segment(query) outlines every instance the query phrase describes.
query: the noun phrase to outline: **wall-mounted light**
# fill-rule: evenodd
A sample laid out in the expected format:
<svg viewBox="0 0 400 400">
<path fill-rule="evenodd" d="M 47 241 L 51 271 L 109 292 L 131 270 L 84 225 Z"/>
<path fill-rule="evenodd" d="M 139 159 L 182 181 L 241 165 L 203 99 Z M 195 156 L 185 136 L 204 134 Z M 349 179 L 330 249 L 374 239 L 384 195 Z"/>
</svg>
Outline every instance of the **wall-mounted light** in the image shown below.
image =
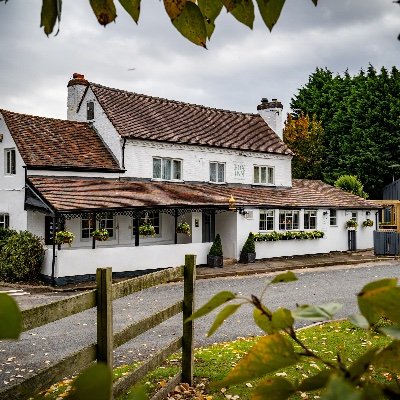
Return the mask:
<svg viewBox="0 0 400 400">
<path fill-rule="evenodd" d="M 366 211 L 366 215 L 369 216 L 370 215 L 370 211 Z"/>
<path fill-rule="evenodd" d="M 323 214 L 323 216 L 327 216 L 329 212 L 328 211 L 324 211 Z"/>
<path fill-rule="evenodd" d="M 228 205 L 229 203 L 228 209 L 231 211 L 236 211 L 236 201 L 233 196 L 232 194 L 228 200 Z"/>
<path fill-rule="evenodd" d="M 239 214 L 244 215 L 242 216 L 247 217 L 249 214 L 249 212 L 243 208 L 238 208 L 238 210 Z"/>
</svg>

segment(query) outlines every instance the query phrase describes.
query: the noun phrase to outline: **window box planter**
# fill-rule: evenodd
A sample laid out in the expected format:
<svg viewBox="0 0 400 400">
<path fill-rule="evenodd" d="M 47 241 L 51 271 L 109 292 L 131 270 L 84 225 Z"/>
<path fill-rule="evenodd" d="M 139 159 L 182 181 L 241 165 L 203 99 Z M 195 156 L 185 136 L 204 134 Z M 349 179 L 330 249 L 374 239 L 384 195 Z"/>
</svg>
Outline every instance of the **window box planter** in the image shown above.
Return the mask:
<svg viewBox="0 0 400 400">
<path fill-rule="evenodd" d="M 109 238 L 109 234 L 108 230 L 104 229 L 95 229 L 91 234 L 91 235 L 95 240 L 100 241 L 107 241 Z"/>
<path fill-rule="evenodd" d="M 214 268 L 217 267 L 223 267 L 223 256 L 218 256 L 210 255 L 211 254 L 207 255 L 207 266 L 210 267 Z"/>
</svg>

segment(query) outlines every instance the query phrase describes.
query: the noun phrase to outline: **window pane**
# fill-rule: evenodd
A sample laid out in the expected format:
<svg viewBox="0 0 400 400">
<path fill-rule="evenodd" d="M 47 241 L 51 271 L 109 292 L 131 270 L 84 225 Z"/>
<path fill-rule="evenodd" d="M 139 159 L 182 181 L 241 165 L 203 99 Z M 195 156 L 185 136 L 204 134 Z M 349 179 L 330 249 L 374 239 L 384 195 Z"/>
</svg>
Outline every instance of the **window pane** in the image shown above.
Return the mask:
<svg viewBox="0 0 400 400">
<path fill-rule="evenodd" d="M 87 102 L 87 120 L 93 120 L 94 118 L 94 102 Z"/>
<path fill-rule="evenodd" d="M 269 167 L 268 170 L 268 183 L 273 184 L 274 182 L 274 168 Z"/>
<path fill-rule="evenodd" d="M 163 159 L 163 165 L 162 178 L 166 180 L 171 180 L 171 159 Z"/>
<path fill-rule="evenodd" d="M 330 212 L 330 225 L 333 226 L 337 225 L 336 214 L 336 210 L 331 209 Z"/>
<path fill-rule="evenodd" d="M 7 214 L 0 214 L 0 228 L 2 228 L 4 229 L 9 227 L 9 215 Z"/>
<path fill-rule="evenodd" d="M 216 163 L 210 163 L 210 181 L 212 182 L 216 182 L 217 180 L 217 168 Z"/>
<path fill-rule="evenodd" d="M 280 211 L 279 216 L 279 228 L 280 230 L 284 230 L 286 229 L 285 218 L 285 213 L 284 211 Z"/>
<path fill-rule="evenodd" d="M 267 214 L 267 230 L 274 230 L 274 211 L 268 211 Z"/>
<path fill-rule="evenodd" d="M 107 230 L 109 234 L 109 237 L 112 238 L 114 237 L 114 218 L 112 214 L 113 213 L 106 213 L 106 214 L 99 222 L 99 228 L 102 228 Z"/>
<path fill-rule="evenodd" d="M 260 183 L 266 183 L 266 167 L 260 167 L 261 173 L 260 179 Z"/>
<path fill-rule="evenodd" d="M 82 218 L 81 221 L 81 237 L 84 239 L 90 238 L 90 235 L 93 230 L 92 225 L 92 219 L 90 218 Z"/>
<path fill-rule="evenodd" d="M 218 166 L 218 182 L 225 182 L 225 171 L 224 173 L 225 168 L 225 164 L 219 163 Z"/>
<path fill-rule="evenodd" d="M 292 229 L 299 229 L 299 211 L 293 211 L 293 222 L 291 230 Z"/>
<path fill-rule="evenodd" d="M 153 158 L 153 178 L 157 179 L 161 179 L 161 159 L 157 158 Z"/>
<path fill-rule="evenodd" d="M 259 167 L 255 166 L 254 169 L 254 183 L 260 183 L 259 171 Z"/>
<path fill-rule="evenodd" d="M 179 160 L 173 160 L 173 177 L 171 178 L 179 180 L 181 179 L 181 161 Z"/>
<path fill-rule="evenodd" d="M 15 155 L 15 151 L 13 148 L 11 151 L 11 174 L 16 174 L 16 164 Z"/>
<path fill-rule="evenodd" d="M 266 230 L 266 213 L 264 212 L 260 212 L 259 229 L 259 230 L 264 231 L 262 230 Z"/>
</svg>

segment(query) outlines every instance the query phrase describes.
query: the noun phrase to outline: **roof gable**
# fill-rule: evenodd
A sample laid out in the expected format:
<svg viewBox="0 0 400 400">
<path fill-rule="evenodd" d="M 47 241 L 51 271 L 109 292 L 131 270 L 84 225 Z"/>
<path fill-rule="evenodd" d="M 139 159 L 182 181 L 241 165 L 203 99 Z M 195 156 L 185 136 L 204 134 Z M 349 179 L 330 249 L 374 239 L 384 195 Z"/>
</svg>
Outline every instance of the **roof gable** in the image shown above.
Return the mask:
<svg viewBox="0 0 400 400">
<path fill-rule="evenodd" d="M 144 95 L 106 87 L 93 83 L 89 83 L 90 87 L 113 125 L 122 137 L 137 139 L 198 145 L 252 151 L 274 153 L 286 155 L 293 154 L 273 130 L 268 126 L 260 115 L 256 114 L 235 112 L 217 109 Z"/>
<path fill-rule="evenodd" d="M 55 119 L 16 113 L 0 109 L 1 113 L 13 139 L 26 165 L 35 168 L 103 170 L 114 171 L 120 171 L 119 165 L 97 134 L 87 123 Z"/>
</svg>

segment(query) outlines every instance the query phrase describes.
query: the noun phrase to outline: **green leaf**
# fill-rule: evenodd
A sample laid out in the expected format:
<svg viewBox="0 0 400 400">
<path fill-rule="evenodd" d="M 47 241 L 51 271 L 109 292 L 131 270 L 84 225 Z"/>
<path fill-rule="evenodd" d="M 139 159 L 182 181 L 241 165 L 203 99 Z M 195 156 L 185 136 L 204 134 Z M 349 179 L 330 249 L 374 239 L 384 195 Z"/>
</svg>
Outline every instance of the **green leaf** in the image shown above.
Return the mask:
<svg viewBox="0 0 400 400">
<path fill-rule="evenodd" d="M 113 0 L 90 0 L 90 4 L 94 12 L 99 23 L 104 26 L 115 20 L 117 16 L 116 11 L 115 5 Z"/>
<path fill-rule="evenodd" d="M 394 326 L 391 326 L 379 328 L 379 331 L 383 332 L 386 335 L 393 338 L 393 339 L 397 339 L 400 340 L 400 326 L 398 325 Z"/>
<path fill-rule="evenodd" d="M 312 0 L 312 2 L 313 2 L 315 6 L 317 6 L 318 0 Z"/>
<path fill-rule="evenodd" d="M 363 315 L 357 314 L 353 314 L 348 317 L 348 320 L 354 325 L 363 329 L 369 329 L 370 326 L 368 321 Z"/>
<path fill-rule="evenodd" d="M 218 314 L 215 319 L 213 324 L 207 334 L 208 337 L 212 335 L 222 324 L 228 317 L 235 313 L 242 304 L 232 304 L 223 308 Z"/>
<path fill-rule="evenodd" d="M 274 333 L 274 329 L 272 325 L 272 320 L 259 309 L 258 308 L 254 308 L 253 313 L 253 317 L 256 324 L 265 332 L 269 334 L 270 334 Z"/>
<path fill-rule="evenodd" d="M 285 0 L 257 0 L 258 5 L 260 13 L 265 23 L 269 29 L 271 31 L 278 20 L 280 16 L 283 7 L 285 3 Z"/>
<path fill-rule="evenodd" d="M 164 6 L 167 13 L 171 20 L 172 21 L 174 21 L 183 11 L 186 5 L 187 1 L 185 0 L 164 0 Z"/>
<path fill-rule="evenodd" d="M 335 303 L 326 303 L 328 304 L 316 306 L 304 305 L 299 306 L 296 310 L 292 311 L 292 316 L 296 319 L 302 319 L 316 321 L 324 320 L 328 320 L 332 319 L 335 313 L 342 308 L 342 305 Z"/>
<path fill-rule="evenodd" d="M 371 282 L 364 286 L 360 293 L 361 294 L 368 291 L 385 287 L 396 287 L 398 282 L 397 278 L 388 278 L 380 280 Z"/>
<path fill-rule="evenodd" d="M 44 31 L 47 36 L 53 32 L 54 26 L 57 20 L 59 24 L 60 22 L 61 16 L 62 0 L 43 0 L 42 4 L 41 15 L 41 23 L 40 27 L 44 27 Z M 59 32 L 57 31 L 56 35 Z"/>
<path fill-rule="evenodd" d="M 222 291 L 214 296 L 205 304 L 193 313 L 185 322 L 187 322 L 201 317 L 209 313 L 221 305 L 237 297 L 236 296 L 235 294 L 229 291 Z"/>
<path fill-rule="evenodd" d="M 297 281 L 298 279 L 294 273 L 290 271 L 287 271 L 287 272 L 280 274 L 274 277 L 274 279 L 269 283 L 272 284 L 281 283 L 286 282 Z"/>
<path fill-rule="evenodd" d="M 333 371 L 329 369 L 326 369 L 321 371 L 315 375 L 308 378 L 307 378 L 301 382 L 298 388 L 298 390 L 303 391 L 311 391 L 320 389 L 324 387 L 325 387 L 331 376 L 333 372 Z"/>
<path fill-rule="evenodd" d="M 18 306 L 14 299 L 10 296 L 4 293 L 0 293 L 0 339 L 18 339 L 20 334 L 22 330 L 22 317 Z"/>
<path fill-rule="evenodd" d="M 120 3 L 123 7 L 133 19 L 137 24 L 139 19 L 140 13 L 140 8 L 141 0 L 119 0 Z"/>
<path fill-rule="evenodd" d="M 380 348 L 374 348 L 369 350 L 352 363 L 348 370 L 350 374 L 350 377 L 353 381 L 358 382 L 358 381 L 365 372 L 367 372 L 374 358 L 378 353 L 380 350 Z"/>
<path fill-rule="evenodd" d="M 292 383 L 288 380 L 284 378 L 280 377 L 276 377 L 272 378 L 268 378 L 260 382 L 253 391 L 251 399 L 254 400 L 266 400 L 264 399 L 273 400 L 285 400 L 289 398 L 296 390 Z"/>
<path fill-rule="evenodd" d="M 279 308 L 279 309 L 272 313 L 272 325 L 275 330 L 281 330 L 289 328 L 294 324 L 294 320 L 293 318 L 290 310 L 283 308 Z"/>
<path fill-rule="evenodd" d="M 249 381 L 262 376 L 268 373 L 276 371 L 284 367 L 292 365 L 298 362 L 300 358 L 295 352 L 292 343 L 283 335 L 277 333 L 262 337 L 250 350 L 248 354 L 243 358 L 236 365 L 223 380 L 217 383 L 219 387 L 236 384 Z"/>
<path fill-rule="evenodd" d="M 400 373 L 400 341 L 395 340 L 376 355 L 372 363 L 376 367 L 380 367 L 395 373 Z"/>
<path fill-rule="evenodd" d="M 213 32 L 215 28 L 215 20 L 219 15 L 221 11 L 223 6 L 221 1 L 211 0 L 198 0 L 198 5 L 203 15 L 205 20 L 205 24 L 208 38 L 211 38 Z"/>
<path fill-rule="evenodd" d="M 332 376 L 327 386 L 326 390 L 321 397 L 321 400 L 362 400 L 362 395 L 360 391 L 359 391 L 352 385 L 343 378 L 338 376 Z"/>
<path fill-rule="evenodd" d="M 254 14 L 254 5 L 252 0 L 234 0 L 236 1 L 229 0 L 225 0 L 224 3 L 228 11 L 240 22 L 252 29 L 255 15 Z"/>
<path fill-rule="evenodd" d="M 148 400 L 148 395 L 147 397 L 146 391 L 143 385 L 139 385 L 137 386 L 136 386 L 132 389 L 129 392 L 125 397 L 124 395 L 124 399 L 129 400 Z"/>
<path fill-rule="evenodd" d="M 111 398 L 112 386 L 112 374 L 110 369 L 104 364 L 96 364 L 84 370 L 76 379 L 73 384 L 73 388 L 70 395 L 65 398 L 72 400 L 85 400 L 89 399 L 104 400 L 108 400 Z"/>
<path fill-rule="evenodd" d="M 207 32 L 204 17 L 200 10 L 198 6 L 190 1 L 187 1 L 185 6 L 183 10 L 175 19 L 171 20 L 176 29 L 185 37 L 190 41 L 202 47 L 206 48 Z"/>
</svg>

